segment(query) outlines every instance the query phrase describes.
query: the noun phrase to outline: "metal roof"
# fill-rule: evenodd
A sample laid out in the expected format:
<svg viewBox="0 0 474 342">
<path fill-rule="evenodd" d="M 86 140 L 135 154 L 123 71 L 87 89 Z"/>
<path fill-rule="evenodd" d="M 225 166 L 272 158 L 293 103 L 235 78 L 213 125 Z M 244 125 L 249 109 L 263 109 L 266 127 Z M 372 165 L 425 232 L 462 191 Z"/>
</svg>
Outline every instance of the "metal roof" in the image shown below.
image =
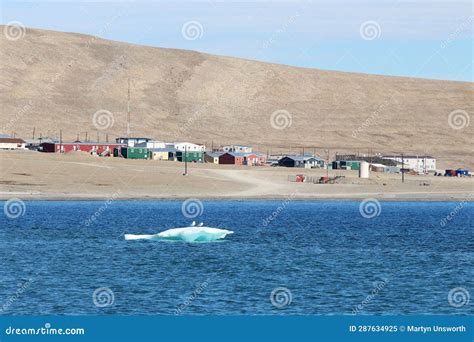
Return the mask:
<svg viewBox="0 0 474 342">
<path fill-rule="evenodd" d="M 251 155 L 256 155 L 256 153 L 252 152 L 224 152 L 227 153 L 236 157 L 245 157 Z"/>
<path fill-rule="evenodd" d="M 293 159 L 291 160 L 298 161 L 307 161 L 311 159 L 318 160 L 316 161 L 320 161 L 324 160 L 320 158 L 315 156 L 311 156 L 300 155 L 296 156 L 286 156 L 280 159 L 286 158 Z"/>
<path fill-rule="evenodd" d="M 152 140 L 152 138 L 138 137 L 118 137 L 120 138 L 116 138 L 116 140 L 120 139 L 121 140 L 148 140 L 148 141 Z"/>
<path fill-rule="evenodd" d="M 173 147 L 170 147 L 166 148 L 150 148 L 147 150 L 154 152 L 175 152 L 179 151 L 175 148 Z"/>
<path fill-rule="evenodd" d="M 124 144 L 125 143 L 109 142 L 80 142 L 76 141 L 72 142 L 61 142 L 61 143 L 57 141 L 52 142 L 50 141 L 44 141 L 41 143 L 46 144 L 68 145 L 119 145 L 123 146 Z"/>
<path fill-rule="evenodd" d="M 226 147 L 241 147 L 250 148 L 253 146 L 247 145 L 241 145 L 237 144 L 233 144 L 231 145 L 226 145 L 222 146 L 225 148 Z"/>
<path fill-rule="evenodd" d="M 24 143 L 26 142 L 22 139 L 16 138 L 2 138 L 4 137 L 0 138 L 0 143 Z"/>
<path fill-rule="evenodd" d="M 206 152 L 206 156 L 207 155 L 211 157 L 218 157 L 224 154 L 225 153 L 227 152 Z"/>
<path fill-rule="evenodd" d="M 406 159 L 421 159 L 426 158 L 435 159 L 434 157 L 427 155 L 404 155 L 403 158 Z M 390 155 L 388 156 L 381 156 L 381 158 L 388 158 L 386 159 L 398 158 L 396 159 L 403 157 L 400 155 Z"/>
</svg>

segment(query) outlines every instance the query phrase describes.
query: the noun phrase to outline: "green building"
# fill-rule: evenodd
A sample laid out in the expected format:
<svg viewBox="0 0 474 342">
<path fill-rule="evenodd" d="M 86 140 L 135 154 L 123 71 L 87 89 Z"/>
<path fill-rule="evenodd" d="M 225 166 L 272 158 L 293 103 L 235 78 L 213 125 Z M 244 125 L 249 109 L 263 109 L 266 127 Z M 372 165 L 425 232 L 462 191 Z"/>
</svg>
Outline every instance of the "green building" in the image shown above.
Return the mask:
<svg viewBox="0 0 474 342">
<path fill-rule="evenodd" d="M 204 158 L 204 153 L 202 152 L 195 151 L 189 152 L 177 151 L 176 154 L 176 159 L 181 162 L 185 161 L 190 162 L 203 162 Z M 186 153 L 186 158 L 185 156 Z"/>
<path fill-rule="evenodd" d="M 146 148 L 140 147 L 121 147 L 120 154 L 121 152 L 122 157 L 129 159 L 149 159 L 150 155 L 150 151 Z"/>
<path fill-rule="evenodd" d="M 355 170 L 359 170 L 360 168 L 360 161 L 349 161 L 339 160 L 337 161 L 333 161 L 332 164 L 332 169 Z"/>
</svg>

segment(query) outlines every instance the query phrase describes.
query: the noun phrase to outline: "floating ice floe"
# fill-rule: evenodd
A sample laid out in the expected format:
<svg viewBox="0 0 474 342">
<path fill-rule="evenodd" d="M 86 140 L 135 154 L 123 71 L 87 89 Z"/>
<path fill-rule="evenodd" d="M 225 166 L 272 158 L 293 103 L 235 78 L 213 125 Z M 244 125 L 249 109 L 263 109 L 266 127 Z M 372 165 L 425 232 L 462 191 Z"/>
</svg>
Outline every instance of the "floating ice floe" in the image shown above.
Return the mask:
<svg viewBox="0 0 474 342">
<path fill-rule="evenodd" d="M 174 241 L 197 242 L 206 242 L 219 240 L 230 234 L 233 234 L 233 231 L 208 227 L 204 227 L 202 223 L 197 226 L 194 221 L 191 227 L 187 227 L 170 229 L 156 234 L 141 235 L 129 234 L 125 234 L 125 240 L 139 240 L 143 239 L 150 240 L 163 240 Z"/>
</svg>

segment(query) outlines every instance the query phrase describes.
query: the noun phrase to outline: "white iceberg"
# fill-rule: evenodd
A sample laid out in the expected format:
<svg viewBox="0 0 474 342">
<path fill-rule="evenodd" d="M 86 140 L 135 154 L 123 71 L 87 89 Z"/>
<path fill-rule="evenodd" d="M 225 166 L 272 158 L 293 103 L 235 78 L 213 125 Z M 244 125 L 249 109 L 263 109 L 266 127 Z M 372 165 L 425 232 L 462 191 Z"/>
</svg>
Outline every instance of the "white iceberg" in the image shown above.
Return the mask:
<svg viewBox="0 0 474 342">
<path fill-rule="evenodd" d="M 193 221 L 193 226 L 187 227 L 170 229 L 156 234 L 139 235 L 131 234 L 125 234 L 125 240 L 141 240 L 139 239 L 156 240 L 180 241 L 191 242 L 206 242 L 219 240 L 224 238 L 228 235 L 233 233 L 233 231 L 202 226 L 202 224 L 197 227 Z"/>
</svg>

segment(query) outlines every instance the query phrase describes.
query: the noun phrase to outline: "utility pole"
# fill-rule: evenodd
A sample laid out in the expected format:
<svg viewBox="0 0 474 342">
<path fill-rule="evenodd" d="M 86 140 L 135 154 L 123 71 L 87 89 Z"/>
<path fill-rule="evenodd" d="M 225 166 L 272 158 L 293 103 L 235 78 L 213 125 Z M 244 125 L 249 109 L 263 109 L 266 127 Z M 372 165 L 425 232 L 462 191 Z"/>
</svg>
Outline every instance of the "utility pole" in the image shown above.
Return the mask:
<svg viewBox="0 0 474 342">
<path fill-rule="evenodd" d="M 108 137 L 108 133 L 106 133 L 106 140 L 107 144 L 109 141 Z"/>
<path fill-rule="evenodd" d="M 187 168 L 187 145 L 185 145 L 184 160 L 185 165 L 185 169 L 183 175 L 186 176 L 188 175 Z"/>
<path fill-rule="evenodd" d="M 86 130 L 85 135 L 85 142 L 88 142 L 88 133 Z"/>
<path fill-rule="evenodd" d="M 97 143 L 99 143 L 99 132 L 97 132 Z"/>
<path fill-rule="evenodd" d="M 327 149 L 326 152 L 327 156 L 326 161 L 326 177 L 329 178 L 329 149 Z"/>
<path fill-rule="evenodd" d="M 33 127 L 32 140 L 36 139 L 35 138 L 35 127 Z"/>
<path fill-rule="evenodd" d="M 401 156 L 402 160 L 402 183 L 404 183 L 404 172 L 405 174 L 404 169 L 404 156 L 402 152 Z"/>
<path fill-rule="evenodd" d="M 42 133 L 40 133 L 39 142 L 41 145 L 42 141 Z"/>
<path fill-rule="evenodd" d="M 60 151 L 58 152 L 62 153 L 62 130 L 60 130 L 60 136 L 59 140 L 60 139 L 59 143 L 60 147 Z"/>
</svg>

